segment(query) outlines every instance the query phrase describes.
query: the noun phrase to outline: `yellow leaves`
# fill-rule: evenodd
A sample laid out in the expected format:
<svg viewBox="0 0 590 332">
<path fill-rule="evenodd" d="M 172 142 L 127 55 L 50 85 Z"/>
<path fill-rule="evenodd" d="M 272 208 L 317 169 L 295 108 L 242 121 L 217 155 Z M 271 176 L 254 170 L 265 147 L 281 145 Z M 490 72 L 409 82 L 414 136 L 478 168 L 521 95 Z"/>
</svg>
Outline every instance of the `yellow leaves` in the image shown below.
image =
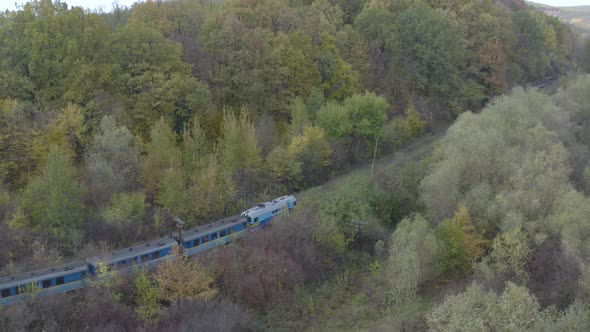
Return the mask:
<svg viewBox="0 0 590 332">
<path fill-rule="evenodd" d="M 171 302 L 186 299 L 191 299 L 208 300 L 212 298 L 217 294 L 217 290 L 212 286 L 213 278 L 204 268 L 204 267 L 195 260 L 190 259 L 182 253 L 180 247 L 175 247 L 171 258 L 164 262 L 158 265 L 155 279 L 160 290 L 160 295 L 162 299 Z"/>
<path fill-rule="evenodd" d="M 544 36 L 544 41 L 545 45 L 549 50 L 554 51 L 557 49 L 558 41 L 557 34 L 553 26 L 549 25 L 545 27 Z"/>
<path fill-rule="evenodd" d="M 471 217 L 468 209 L 464 207 L 460 207 L 455 213 L 454 222 L 458 224 L 461 228 L 463 232 L 463 245 L 473 262 L 484 254 L 484 249 L 488 244 L 488 242 L 481 234 L 477 233 L 475 228 L 472 223 Z"/>
<path fill-rule="evenodd" d="M 293 155 L 303 159 L 302 162 L 318 162 L 323 167 L 328 167 L 331 163 L 332 150 L 328 142 L 325 137 L 325 133 L 323 129 L 318 127 L 307 127 L 302 135 L 296 136 L 292 141 L 288 148 L 288 152 Z"/>
</svg>

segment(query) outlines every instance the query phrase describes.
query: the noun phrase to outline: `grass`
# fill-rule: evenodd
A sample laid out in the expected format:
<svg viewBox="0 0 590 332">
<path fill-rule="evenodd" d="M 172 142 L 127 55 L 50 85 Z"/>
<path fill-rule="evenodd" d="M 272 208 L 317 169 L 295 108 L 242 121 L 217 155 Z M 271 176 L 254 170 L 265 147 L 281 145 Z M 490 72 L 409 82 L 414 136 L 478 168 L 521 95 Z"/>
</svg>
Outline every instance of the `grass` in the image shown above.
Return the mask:
<svg viewBox="0 0 590 332">
<path fill-rule="evenodd" d="M 373 174 L 377 174 L 384 169 L 393 167 L 401 170 L 405 164 L 421 160 L 431 154 L 436 144 L 442 136 L 442 134 L 435 135 L 427 134 L 419 138 L 415 139 L 413 143 L 404 148 L 389 155 L 379 158 L 375 163 Z M 371 162 L 346 174 L 334 178 L 322 185 L 307 189 L 297 194 L 297 198 L 303 202 L 310 201 L 316 201 L 321 199 L 332 192 L 345 183 L 355 180 L 368 179 L 371 175 Z"/>
</svg>

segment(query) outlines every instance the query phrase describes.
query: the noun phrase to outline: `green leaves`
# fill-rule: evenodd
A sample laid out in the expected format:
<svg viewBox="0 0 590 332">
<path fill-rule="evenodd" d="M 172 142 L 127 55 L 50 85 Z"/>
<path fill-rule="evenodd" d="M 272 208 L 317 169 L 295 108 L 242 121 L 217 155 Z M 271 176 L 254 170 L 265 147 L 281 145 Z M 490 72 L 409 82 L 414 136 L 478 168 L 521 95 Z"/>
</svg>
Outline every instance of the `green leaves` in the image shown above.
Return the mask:
<svg viewBox="0 0 590 332">
<path fill-rule="evenodd" d="M 383 135 L 383 128 L 387 119 L 386 111 L 389 106 L 385 99 L 371 92 L 367 92 L 364 94 L 357 94 L 345 99 L 342 104 L 331 101 L 327 102 L 320 110 L 318 114 L 318 123 L 327 131 L 330 136 L 341 138 L 352 136 L 367 140 L 373 141 Z"/>
<path fill-rule="evenodd" d="M 85 190 L 76 182 L 76 172 L 67 153 L 56 145 L 50 149 L 47 166 L 43 170 L 40 176 L 32 180 L 22 193 L 20 199 L 21 208 L 27 219 L 27 223 L 30 227 L 47 229 L 55 235 L 64 238 L 81 226 L 84 221 L 84 210 L 83 197 Z"/>
</svg>

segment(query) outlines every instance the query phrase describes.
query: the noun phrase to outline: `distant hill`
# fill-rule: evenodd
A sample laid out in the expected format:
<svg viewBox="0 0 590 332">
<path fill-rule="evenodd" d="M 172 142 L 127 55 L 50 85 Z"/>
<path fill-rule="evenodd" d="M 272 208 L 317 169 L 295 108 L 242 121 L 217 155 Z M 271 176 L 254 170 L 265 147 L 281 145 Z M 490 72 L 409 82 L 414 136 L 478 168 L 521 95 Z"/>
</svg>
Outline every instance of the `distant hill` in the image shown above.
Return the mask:
<svg viewBox="0 0 590 332">
<path fill-rule="evenodd" d="M 546 14 L 551 15 L 558 17 L 562 19 L 566 22 L 572 24 L 582 35 L 590 36 L 590 5 L 585 6 L 563 7 L 555 7 L 547 5 L 534 3 L 535 2 L 527 2 L 528 5 L 532 7 L 545 12 Z"/>
</svg>

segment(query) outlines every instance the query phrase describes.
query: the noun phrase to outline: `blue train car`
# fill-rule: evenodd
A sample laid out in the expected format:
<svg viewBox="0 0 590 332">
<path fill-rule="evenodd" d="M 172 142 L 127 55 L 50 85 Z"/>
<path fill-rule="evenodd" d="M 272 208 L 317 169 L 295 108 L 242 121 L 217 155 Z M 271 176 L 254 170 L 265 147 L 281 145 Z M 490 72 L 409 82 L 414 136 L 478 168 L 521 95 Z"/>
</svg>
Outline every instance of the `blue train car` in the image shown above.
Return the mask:
<svg viewBox="0 0 590 332">
<path fill-rule="evenodd" d="M 242 217 L 247 219 L 248 228 L 252 230 L 263 227 L 271 221 L 273 217 L 285 212 L 289 212 L 297 205 L 297 201 L 293 195 L 289 195 L 287 196 L 283 196 L 268 202 L 259 204 L 255 207 L 245 211 L 242 213 Z"/>
<path fill-rule="evenodd" d="M 178 244 L 176 240 L 171 238 L 162 238 L 157 240 L 116 251 L 106 255 L 87 259 L 87 266 L 88 272 L 92 275 L 97 274 L 98 265 L 102 263 L 107 265 L 111 269 L 115 270 L 128 271 L 132 268 L 149 268 L 154 266 L 164 259 L 171 253 L 173 247 Z"/>
<path fill-rule="evenodd" d="M 82 261 L 73 263 L 52 267 L 30 272 L 0 278 L 0 304 L 5 305 L 17 300 L 29 297 L 33 295 L 44 295 L 60 293 L 84 287 L 86 283 L 84 279 L 87 275 L 87 270 L 86 266 Z"/>
<path fill-rule="evenodd" d="M 205 251 L 217 246 L 226 244 L 239 238 L 245 236 L 248 229 L 247 219 L 238 215 L 221 220 L 211 224 L 200 226 L 183 233 L 183 246 L 186 252 L 189 256 Z"/>
<path fill-rule="evenodd" d="M 161 262 L 168 259 L 173 247 L 178 245 L 180 241 L 186 252 L 190 256 L 228 243 L 246 235 L 248 232 L 265 226 L 276 216 L 282 213 L 289 212 L 298 204 L 294 196 L 289 195 L 280 197 L 271 201 L 257 205 L 239 215 L 223 219 L 214 223 L 197 227 L 188 231 L 183 234 L 183 239 L 163 238 L 131 247 L 112 252 L 102 256 L 90 258 L 85 262 L 77 262 L 11 276 L 0 277 L 0 305 L 6 305 L 18 300 L 35 295 L 45 295 L 61 293 L 87 286 L 87 276 L 96 274 L 99 264 L 104 263 L 111 269 L 117 270 L 121 273 L 128 273 L 137 269 L 154 267 Z"/>
</svg>

